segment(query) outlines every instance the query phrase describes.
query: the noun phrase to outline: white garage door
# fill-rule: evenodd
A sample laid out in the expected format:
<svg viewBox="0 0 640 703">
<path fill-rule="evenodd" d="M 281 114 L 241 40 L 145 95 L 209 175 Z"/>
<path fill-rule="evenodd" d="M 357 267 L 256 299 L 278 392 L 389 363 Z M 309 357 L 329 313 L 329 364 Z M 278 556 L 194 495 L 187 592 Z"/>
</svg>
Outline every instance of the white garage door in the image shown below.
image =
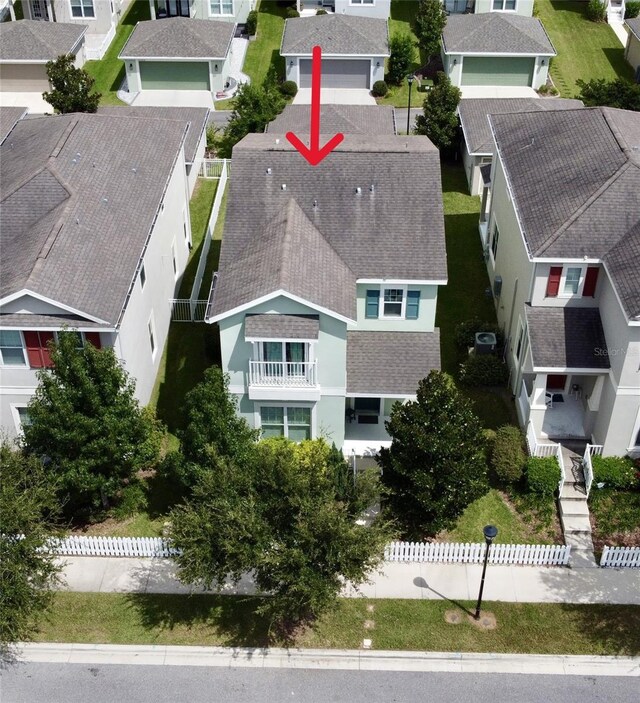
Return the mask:
<svg viewBox="0 0 640 703">
<path fill-rule="evenodd" d="M 2 91 L 23 92 L 37 92 L 48 91 L 50 87 L 44 64 L 0 64 L 0 88 Z"/>
<path fill-rule="evenodd" d="M 322 88 L 370 89 L 370 70 L 371 64 L 370 60 L 324 59 L 322 63 Z M 311 88 L 311 59 L 300 59 L 300 88 Z"/>
</svg>

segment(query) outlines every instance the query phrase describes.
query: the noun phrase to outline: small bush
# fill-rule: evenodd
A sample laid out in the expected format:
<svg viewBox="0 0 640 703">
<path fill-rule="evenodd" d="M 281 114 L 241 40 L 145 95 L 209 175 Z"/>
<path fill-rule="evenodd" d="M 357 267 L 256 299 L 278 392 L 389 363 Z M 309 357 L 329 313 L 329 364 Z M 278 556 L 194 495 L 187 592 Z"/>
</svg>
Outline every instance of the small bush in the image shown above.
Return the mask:
<svg viewBox="0 0 640 703">
<path fill-rule="evenodd" d="M 526 478 L 528 490 L 533 493 L 543 496 L 553 496 L 558 487 L 561 476 L 560 468 L 556 456 L 549 456 L 547 457 L 529 457 L 526 462 Z"/>
<path fill-rule="evenodd" d="M 284 95 L 288 97 L 295 97 L 298 91 L 298 86 L 294 81 L 288 80 L 283 83 L 280 87 L 280 92 Z"/>
<path fill-rule="evenodd" d="M 258 18 L 258 12 L 255 10 L 253 10 L 248 13 L 247 17 L 246 24 L 247 31 L 250 36 L 254 36 L 257 32 Z"/>
<path fill-rule="evenodd" d="M 300 17 L 300 13 L 293 7 L 291 7 L 287 10 L 286 15 L 286 17 L 290 19 L 291 18 L 296 18 Z"/>
<path fill-rule="evenodd" d="M 132 481 L 121 490 L 118 505 L 113 509 L 113 514 L 116 519 L 125 519 L 143 511 L 147 508 L 148 502 L 147 494 L 144 488 L 139 481 Z"/>
<path fill-rule="evenodd" d="M 316 12 L 316 16 L 325 15 L 329 14 L 328 13 L 327 11 L 323 9 L 320 9 Z"/>
<path fill-rule="evenodd" d="M 549 93 L 550 87 L 548 84 L 544 84 L 538 88 L 538 93 L 541 94 L 545 95 Z"/>
<path fill-rule="evenodd" d="M 474 346 L 475 340 L 475 334 L 479 332 L 491 332 L 496 335 L 497 347 L 500 348 L 504 345 L 504 335 L 496 323 L 487 322 L 483 321 L 478 318 L 473 318 L 457 325 L 455 331 L 455 343 L 459 350 L 465 350 Z"/>
<path fill-rule="evenodd" d="M 389 89 L 387 83 L 383 80 L 379 80 L 374 83 L 371 93 L 372 91 L 373 96 L 378 97 L 383 97 L 387 95 Z"/>
<path fill-rule="evenodd" d="M 612 457 L 592 456 L 592 462 L 594 477 L 594 481 L 598 483 L 604 483 L 606 488 L 612 488 L 620 490 L 626 490 L 634 486 L 636 482 L 636 474 L 633 462 L 629 457 Z"/>
<path fill-rule="evenodd" d="M 589 0 L 586 12 L 588 19 L 594 22 L 605 22 L 607 13 L 605 3 L 600 0 Z"/>
<path fill-rule="evenodd" d="M 460 383 L 467 386 L 496 386 L 503 385 L 506 381 L 508 377 L 508 369 L 505 363 L 499 358 L 491 353 L 486 355 L 470 355 L 466 361 L 460 365 L 459 378 Z"/>
<path fill-rule="evenodd" d="M 524 449 L 523 436 L 519 428 L 511 425 L 506 425 L 501 427 L 496 431 L 491 454 L 491 464 L 499 481 L 510 484 L 517 483 L 522 477 L 527 458 Z"/>
<path fill-rule="evenodd" d="M 176 495 L 180 497 L 188 496 L 203 470 L 197 465 L 186 460 L 180 451 L 170 451 L 159 464 L 157 470 L 158 476 L 174 488 Z"/>
<path fill-rule="evenodd" d="M 633 0 L 635 1 L 627 1 L 625 8 L 625 19 L 630 19 L 638 17 L 640 14 L 640 2 Z"/>
</svg>

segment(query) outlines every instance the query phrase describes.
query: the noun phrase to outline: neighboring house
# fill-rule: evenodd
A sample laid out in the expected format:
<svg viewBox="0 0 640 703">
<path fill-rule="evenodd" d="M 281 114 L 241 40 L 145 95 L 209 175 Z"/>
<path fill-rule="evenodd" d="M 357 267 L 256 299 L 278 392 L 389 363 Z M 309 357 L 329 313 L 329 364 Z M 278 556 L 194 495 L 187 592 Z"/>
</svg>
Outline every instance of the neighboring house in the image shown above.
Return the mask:
<svg viewBox="0 0 640 703">
<path fill-rule="evenodd" d="M 540 20 L 511 13 L 491 12 L 477 15 L 451 15 L 442 33 L 442 58 L 445 72 L 451 80 L 452 84 L 461 88 L 465 98 L 465 88 L 469 97 L 492 97 L 491 93 L 483 95 L 483 88 L 501 88 L 499 97 L 525 96 L 527 88 L 535 90 L 546 84 L 550 60 L 556 52 Z"/>
<path fill-rule="evenodd" d="M 511 369 L 509 387 L 515 397 L 519 420 L 538 439 L 579 439 L 602 445 L 605 456 L 640 452 L 640 150 L 640 113 L 604 108 L 566 110 L 489 116 L 497 149 L 492 172 L 492 200 L 487 237 L 483 239 L 499 324 L 503 327 L 506 341 L 505 357 Z"/>
<path fill-rule="evenodd" d="M 170 17 L 181 17 L 201 19 L 211 19 L 225 21 L 240 24 L 246 23 L 249 12 L 255 8 L 256 4 L 255 0 L 149 0 L 150 11 L 152 20 Z"/>
<path fill-rule="evenodd" d="M 635 73 L 636 82 L 640 83 L 640 17 L 625 20 L 628 30 L 628 38 L 625 51 L 625 58 L 632 67 Z"/>
<path fill-rule="evenodd" d="M 516 98 L 494 99 L 462 99 L 458 107 L 463 136 L 461 148 L 464 166 L 471 195 L 481 195 L 485 186 L 481 172 L 482 166 L 489 166 L 492 162 L 494 144 L 488 118 L 490 114 L 499 114 L 542 111 L 579 108 L 584 105 L 578 100 L 546 98 Z"/>
<path fill-rule="evenodd" d="M 86 25 L 37 22 L 32 20 L 18 20 L 20 21 L 0 23 L 0 92 L 5 93 L 41 93 L 49 90 L 50 86 L 46 71 L 46 63 L 63 55 L 72 54 L 76 56 L 75 63 L 76 67 L 82 67 L 85 59 L 84 48 Z"/>
<path fill-rule="evenodd" d="M 98 113 L 118 116 L 133 117 L 148 120 L 176 120 L 190 125 L 185 139 L 184 150 L 185 163 L 190 197 L 193 193 L 204 157 L 206 146 L 206 131 L 210 112 L 208 108 L 186 107 L 125 107 L 107 106 L 99 108 Z"/>
<path fill-rule="evenodd" d="M 324 436 L 347 454 L 372 454 L 391 443 L 384 426 L 394 402 L 414 398 L 419 381 L 440 366 L 439 330 L 434 326 L 438 288 L 447 281 L 439 153 L 426 137 L 348 135 L 335 151 L 313 168 L 284 140 L 269 134 L 249 135 L 234 147 L 233 168 L 219 268 L 210 297 L 207 320 L 219 324 L 223 370 L 230 375 L 230 391 L 239 399 L 239 413 L 266 436 L 283 435 L 296 439 Z"/>
<path fill-rule="evenodd" d="M 332 13 L 381 18 L 387 20 L 390 15 L 390 8 L 391 0 L 296 0 L 296 7 L 299 12 L 317 12 L 317 10 L 322 9 Z"/>
<path fill-rule="evenodd" d="M 234 36 L 235 25 L 227 22 L 192 19 L 174 17 L 160 20 L 139 22 L 119 54 L 119 59 L 124 60 L 129 94 L 134 94 L 146 91 L 205 91 L 214 96 L 217 91 L 222 91 L 229 76 L 229 61 L 231 42 Z"/>
<path fill-rule="evenodd" d="M 27 108 L 23 107 L 4 106 L 0 106 L 0 144 L 2 144 L 13 129 L 19 120 L 23 118 L 28 112 Z"/>
<path fill-rule="evenodd" d="M 286 19 L 280 52 L 286 63 L 286 79 L 294 81 L 301 88 L 311 88 L 311 59 L 313 46 L 319 45 L 322 49 L 322 87 L 341 89 L 370 89 L 376 81 L 383 80 L 385 59 L 389 56 L 389 39 L 387 21 L 383 19 L 350 15 L 327 14 L 329 15 Z"/>
<path fill-rule="evenodd" d="M 443 0 L 445 10 L 450 14 L 476 14 L 494 12 L 501 12 L 518 14 L 524 16 L 531 17 L 533 13 L 534 0 Z"/>
<path fill-rule="evenodd" d="M 386 106 L 360 106 L 325 104 L 321 106 L 320 117 L 321 134 L 331 136 L 337 133 L 350 134 L 385 135 L 396 135 L 396 121 L 394 108 Z M 274 121 L 268 124 L 265 131 L 276 134 L 284 134 L 291 131 L 297 134 L 305 134 L 309 132 L 310 122 L 310 113 L 308 105 L 287 105 Z"/>
<path fill-rule="evenodd" d="M 66 326 L 97 346 L 111 346 L 136 384 L 136 396 L 142 404 L 149 402 L 169 328 L 170 306 L 188 259 L 191 238 L 184 147 L 188 124 L 177 120 L 144 119 L 103 114 L 72 114 L 20 120 L 0 148 L 0 245 L 0 424 L 11 436 L 19 432 L 21 423 L 28 420 L 26 408 L 37 386 L 37 370 L 50 365 L 47 343 Z"/>
<path fill-rule="evenodd" d="M 22 0 L 22 6 L 25 19 L 62 23 L 76 23 L 87 26 L 86 45 L 86 59 L 102 59 L 115 35 L 116 28 L 120 17 L 122 0 Z"/>
</svg>

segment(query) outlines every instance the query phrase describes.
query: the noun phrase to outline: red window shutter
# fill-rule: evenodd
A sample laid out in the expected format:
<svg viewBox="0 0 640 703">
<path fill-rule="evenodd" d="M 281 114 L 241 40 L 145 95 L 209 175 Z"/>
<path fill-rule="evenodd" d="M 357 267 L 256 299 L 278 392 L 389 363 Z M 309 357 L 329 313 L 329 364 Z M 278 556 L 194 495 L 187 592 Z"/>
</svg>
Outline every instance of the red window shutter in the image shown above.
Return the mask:
<svg viewBox="0 0 640 703">
<path fill-rule="evenodd" d="M 30 368 L 41 368 L 45 365 L 42 356 L 39 333 L 35 331 L 24 331 L 23 334 L 27 348 L 27 352 Z"/>
<path fill-rule="evenodd" d="M 100 334 L 97 332 L 85 332 L 84 334 L 86 341 L 90 342 L 96 349 L 100 349 L 101 345 Z"/>
<path fill-rule="evenodd" d="M 43 365 L 48 368 L 54 366 L 50 356 L 49 350 L 47 346 L 49 342 L 54 339 L 54 333 L 49 331 L 39 332 L 41 351 L 42 355 Z"/>
<path fill-rule="evenodd" d="M 546 297 L 555 297 L 558 295 L 560 282 L 562 274 L 562 267 L 553 267 L 553 265 L 550 269 L 546 292 Z"/>
<path fill-rule="evenodd" d="M 587 268 L 583 290 L 583 297 L 594 297 L 598 278 L 599 271 L 599 267 L 591 266 Z"/>
</svg>

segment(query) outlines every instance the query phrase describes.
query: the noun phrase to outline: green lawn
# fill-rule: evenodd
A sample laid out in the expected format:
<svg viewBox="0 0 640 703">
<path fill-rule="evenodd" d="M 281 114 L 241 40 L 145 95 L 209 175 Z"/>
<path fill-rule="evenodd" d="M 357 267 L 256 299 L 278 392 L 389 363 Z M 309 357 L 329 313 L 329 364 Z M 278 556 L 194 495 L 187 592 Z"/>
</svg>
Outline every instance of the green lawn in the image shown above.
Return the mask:
<svg viewBox="0 0 640 703">
<path fill-rule="evenodd" d="M 288 7 L 281 7 L 273 0 L 262 0 L 258 9 L 257 38 L 249 44 L 242 71 L 251 77 L 252 83 L 261 84 L 264 79 L 271 64 L 275 64 L 279 77 L 284 77 L 285 67 L 284 60 L 279 53 L 284 27 L 284 21 Z"/>
<path fill-rule="evenodd" d="M 199 297 L 202 299 L 208 298 L 212 279 L 213 273 L 217 271 L 224 227 L 226 213 L 227 199 L 229 190 L 227 186 L 222 197 L 220 208 L 213 235 L 213 240 L 209 251 L 206 265 Z"/>
<path fill-rule="evenodd" d="M 576 82 L 579 78 L 586 81 L 596 78 L 611 80 L 621 76 L 633 81 L 633 71 L 624 58 L 624 48 L 621 44 L 608 24 L 591 22 L 586 16 L 587 2 L 561 0 L 536 0 L 537 15 L 544 25 L 558 53 L 551 63 L 551 76 L 562 98 L 575 98 L 579 92 Z"/>
<path fill-rule="evenodd" d="M 87 61 L 83 68 L 96 79 L 95 90 L 102 93 L 101 105 L 119 105 L 124 104 L 117 97 L 116 93 L 120 86 L 125 75 L 124 63 L 117 58 L 123 46 L 135 27 L 137 21 L 150 20 L 149 4 L 140 0 L 132 2 L 129 9 L 122 19 L 112 43 L 102 59 L 98 60 Z"/>
<path fill-rule="evenodd" d="M 596 548 L 599 552 L 605 544 L 611 546 L 640 546 L 640 490 L 632 491 L 627 491 L 608 489 L 598 489 L 595 485 L 591 491 L 589 498 L 589 505 L 593 526 L 593 537 Z"/>
<path fill-rule="evenodd" d="M 364 636 L 372 639 L 374 649 L 468 652 L 503 652 L 561 654 L 640 655 L 640 606 L 597 606 L 550 604 L 517 604 L 485 602 L 485 610 L 493 612 L 499 625 L 493 630 L 480 630 L 464 618 L 460 624 L 452 625 L 444 621 L 446 611 L 473 608 L 473 603 L 456 604 L 449 601 L 344 599 L 339 601 L 333 611 L 321 618 L 313 627 L 298 635 L 293 644 L 304 647 L 360 648 Z M 49 617 L 43 624 L 36 640 L 53 642 L 132 644 L 252 646 L 277 645 L 283 642 L 269 638 L 267 621 L 253 614 L 259 599 L 232 596 L 136 594 L 96 594 L 59 592 Z M 364 630 L 364 620 L 373 620 L 374 628 Z M 374 612 L 366 611 L 369 604 L 374 606 Z"/>
</svg>

